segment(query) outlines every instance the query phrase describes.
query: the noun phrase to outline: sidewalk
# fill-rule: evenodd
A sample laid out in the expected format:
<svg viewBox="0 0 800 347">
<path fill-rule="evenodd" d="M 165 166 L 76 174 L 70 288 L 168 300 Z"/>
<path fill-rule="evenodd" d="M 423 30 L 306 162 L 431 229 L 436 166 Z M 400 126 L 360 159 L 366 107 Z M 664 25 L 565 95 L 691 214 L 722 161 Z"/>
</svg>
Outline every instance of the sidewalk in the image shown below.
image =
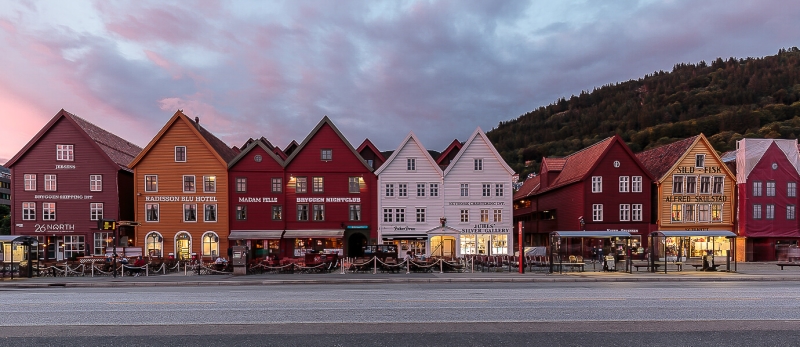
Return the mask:
<svg viewBox="0 0 800 347">
<path fill-rule="evenodd" d="M 110 276 L 94 277 L 67 277 L 3 278 L 0 282 L 0 288 L 37 288 L 66 286 L 71 287 L 123 287 L 156 286 L 271 285 L 311 284 L 348 284 L 405 283 L 494 282 L 645 282 L 680 281 L 800 281 L 800 267 L 787 267 L 782 270 L 773 262 L 771 263 L 739 263 L 735 272 L 720 271 L 716 272 L 705 272 L 688 269 L 673 272 L 671 267 L 666 275 L 663 271 L 655 273 L 634 270 L 633 273 L 606 272 L 598 271 L 587 264 L 585 272 L 570 272 L 550 274 L 539 272 L 520 274 L 516 272 L 488 272 L 440 273 L 436 270 L 432 273 L 353 273 L 341 274 L 337 272 L 321 274 L 265 274 L 241 276 L 226 275 L 203 275 L 175 273 L 136 277 L 128 276 L 115 278 Z"/>
</svg>

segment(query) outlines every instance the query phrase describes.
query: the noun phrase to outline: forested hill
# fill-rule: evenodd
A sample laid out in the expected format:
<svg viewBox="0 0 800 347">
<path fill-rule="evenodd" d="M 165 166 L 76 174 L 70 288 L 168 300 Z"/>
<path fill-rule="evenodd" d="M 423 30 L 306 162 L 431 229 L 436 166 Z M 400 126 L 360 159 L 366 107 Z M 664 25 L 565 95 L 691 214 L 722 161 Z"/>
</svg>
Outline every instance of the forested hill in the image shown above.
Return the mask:
<svg viewBox="0 0 800 347">
<path fill-rule="evenodd" d="M 777 55 L 760 58 L 734 59 L 717 59 L 709 64 L 703 61 L 696 64 L 678 64 L 669 72 L 659 71 L 640 79 L 604 86 L 568 99 L 562 98 L 552 104 L 527 113 L 516 119 L 501 123 L 487 134 L 503 157 L 521 177 L 538 170 L 542 157 L 565 156 L 614 134 L 618 134 L 637 152 L 699 134 L 704 133 L 719 152 L 735 149 L 735 142 L 744 137 L 775 138 L 797 138 L 800 133 L 800 49 L 780 49 Z"/>
</svg>

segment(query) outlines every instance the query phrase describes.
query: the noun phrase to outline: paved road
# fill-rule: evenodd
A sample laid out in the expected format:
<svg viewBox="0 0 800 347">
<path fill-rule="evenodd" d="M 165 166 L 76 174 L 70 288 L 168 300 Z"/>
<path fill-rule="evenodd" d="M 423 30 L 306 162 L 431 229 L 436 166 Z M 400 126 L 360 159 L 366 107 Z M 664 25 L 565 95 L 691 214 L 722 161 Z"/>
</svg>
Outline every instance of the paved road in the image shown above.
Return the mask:
<svg viewBox="0 0 800 347">
<path fill-rule="evenodd" d="M 753 345 L 792 345 L 800 335 L 800 305 L 796 282 L 693 282 L 683 283 L 499 283 L 360 285 L 321 285 L 200 287 L 6 289 L 1 291 L 0 322 L 0 344 L 75 345 L 77 338 L 80 345 L 211 345 L 216 344 L 299 345 L 488 345 L 529 344 L 534 337 L 537 345 L 692 345 L 702 344 Z"/>
</svg>

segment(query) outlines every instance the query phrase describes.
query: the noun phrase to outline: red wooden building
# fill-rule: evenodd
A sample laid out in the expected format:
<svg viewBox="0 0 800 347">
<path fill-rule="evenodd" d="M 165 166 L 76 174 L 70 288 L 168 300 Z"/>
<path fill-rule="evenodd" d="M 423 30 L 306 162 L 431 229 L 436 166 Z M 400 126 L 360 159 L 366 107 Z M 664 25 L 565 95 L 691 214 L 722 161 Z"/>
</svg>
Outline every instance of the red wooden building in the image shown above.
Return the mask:
<svg viewBox="0 0 800 347">
<path fill-rule="evenodd" d="M 112 244 L 113 232 L 98 230 L 98 219 L 134 220 L 133 172 L 126 166 L 141 150 L 141 148 L 93 124 L 62 109 L 6 164 L 11 169 L 13 182 L 12 187 L 13 207 L 11 226 L 13 235 L 35 235 L 40 242 L 40 258 L 57 260 L 94 255 L 105 255 Z M 127 246 L 132 237 L 132 230 L 122 229 L 121 246 Z"/>
<path fill-rule="evenodd" d="M 651 213 L 650 206 L 652 177 L 620 137 L 615 135 L 563 158 L 544 158 L 539 175 L 526 180 L 514 197 L 514 220 L 516 229 L 519 221 L 523 222 L 525 246 L 548 246 L 548 233 L 554 231 L 568 231 L 589 230 L 593 231 L 622 230 L 639 236 L 644 243 L 650 228 Z M 585 244 L 586 249 L 595 245 Z"/>
<path fill-rule="evenodd" d="M 310 252 L 337 252 L 349 256 L 360 256 L 364 245 L 377 243 L 376 203 L 377 193 L 376 189 L 377 181 L 372 168 L 359 154 L 335 126 L 327 116 L 321 120 L 299 146 L 286 146 L 293 149 L 284 166 L 287 179 L 285 190 L 285 230 L 281 244 L 281 256 L 301 256 Z"/>
</svg>

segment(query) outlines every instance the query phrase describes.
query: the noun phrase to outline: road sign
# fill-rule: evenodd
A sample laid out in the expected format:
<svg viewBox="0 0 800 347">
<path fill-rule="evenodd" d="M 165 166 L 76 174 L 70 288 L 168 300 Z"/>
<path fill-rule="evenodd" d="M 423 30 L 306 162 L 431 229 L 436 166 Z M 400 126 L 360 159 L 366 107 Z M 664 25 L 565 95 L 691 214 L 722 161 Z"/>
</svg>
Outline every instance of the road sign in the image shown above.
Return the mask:
<svg viewBox="0 0 800 347">
<path fill-rule="evenodd" d="M 117 225 L 120 226 L 139 226 L 140 224 L 140 222 L 134 221 L 117 221 Z"/>
</svg>

